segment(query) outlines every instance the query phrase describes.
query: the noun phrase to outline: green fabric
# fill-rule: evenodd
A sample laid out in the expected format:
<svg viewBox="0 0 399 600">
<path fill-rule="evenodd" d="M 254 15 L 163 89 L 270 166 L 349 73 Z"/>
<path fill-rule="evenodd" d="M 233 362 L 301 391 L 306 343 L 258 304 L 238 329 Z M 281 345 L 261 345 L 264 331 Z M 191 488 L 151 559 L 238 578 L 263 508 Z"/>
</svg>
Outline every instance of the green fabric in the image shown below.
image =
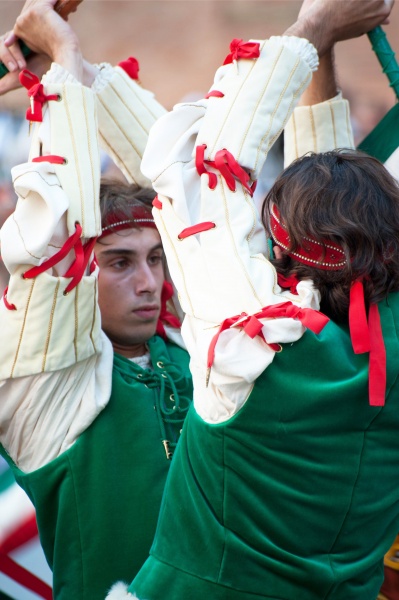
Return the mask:
<svg viewBox="0 0 399 600">
<path fill-rule="evenodd" d="M 399 528 L 399 360 L 399 343 L 395 323 L 399 323 L 399 294 L 393 294 L 380 308 L 387 355 L 387 399 L 385 407 L 370 407 L 368 400 L 368 355 L 353 355 L 348 329 L 330 322 L 318 337 L 309 331 L 296 344 L 287 344 L 257 381 L 245 406 L 225 424 L 207 425 L 192 408 L 189 412 L 165 491 L 157 532 L 150 558 L 128 590 L 144 600 L 174 600 L 178 598 L 223 600 L 260 598 L 278 600 L 375 600 L 382 581 L 384 553 L 388 550 Z"/>
<path fill-rule="evenodd" d="M 15 483 L 15 479 L 12 470 L 6 467 L 4 471 L 0 473 L 0 493 L 4 492 L 8 488 Z"/>
<path fill-rule="evenodd" d="M 0 600 L 13 600 L 13 598 L 12 598 L 4 593 L 5 592 L 0 591 Z"/>
<path fill-rule="evenodd" d="M 160 405 L 174 413 L 167 417 L 176 420 L 175 424 L 167 422 L 166 427 L 169 436 L 178 437 L 184 411 L 177 413 L 169 396 L 173 393 L 178 395 L 182 407 L 187 406 L 192 395 L 191 379 L 188 367 L 188 355 L 183 350 L 156 337 L 149 344 L 154 371 L 144 370 L 122 356 L 115 355 L 111 398 L 107 406 L 71 448 L 45 466 L 26 475 L 14 467 L 17 480 L 31 498 L 37 509 L 37 519 L 43 548 L 54 576 L 54 600 L 103 600 L 109 587 L 118 580 L 130 581 L 146 558 L 153 538 L 164 486 L 170 463 L 166 458 L 158 416 Z M 162 389 L 164 397 L 160 399 Z"/>
<path fill-rule="evenodd" d="M 383 118 L 365 139 L 359 144 L 358 149 L 363 151 L 384 163 L 393 153 L 398 148 L 399 134 L 399 104 L 396 104 Z"/>
</svg>

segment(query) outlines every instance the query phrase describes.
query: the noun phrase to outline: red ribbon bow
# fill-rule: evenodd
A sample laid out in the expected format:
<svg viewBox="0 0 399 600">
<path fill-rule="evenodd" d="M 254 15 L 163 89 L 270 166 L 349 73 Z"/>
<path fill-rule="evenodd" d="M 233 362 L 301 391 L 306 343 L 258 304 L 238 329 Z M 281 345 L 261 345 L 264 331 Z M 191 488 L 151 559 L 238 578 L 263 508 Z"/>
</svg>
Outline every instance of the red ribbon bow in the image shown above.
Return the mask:
<svg viewBox="0 0 399 600">
<path fill-rule="evenodd" d="M 136 58 L 132 57 L 129 57 L 129 58 L 125 60 L 118 63 L 118 66 L 122 68 L 127 74 L 130 78 L 134 80 L 138 80 L 139 68 L 139 63 Z"/>
<path fill-rule="evenodd" d="M 64 291 L 64 295 L 68 293 L 77 286 L 83 277 L 97 238 L 91 238 L 83 245 L 81 240 L 82 228 L 80 224 L 76 222 L 75 231 L 67 240 L 59 251 L 40 265 L 31 268 L 23 274 L 23 279 L 32 279 L 49 269 L 53 267 L 66 257 L 71 250 L 74 250 L 75 255 L 75 259 L 63 277 L 72 278 Z"/>
<path fill-rule="evenodd" d="M 254 58 L 258 58 L 260 55 L 260 44 L 257 42 L 245 42 L 241 39 L 234 38 L 230 45 L 230 54 L 227 55 L 223 64 L 229 64 L 236 60 L 240 58 L 249 59 Z"/>
<path fill-rule="evenodd" d="M 207 170 L 205 164 L 219 171 L 225 180 L 227 185 L 231 191 L 236 191 L 236 180 L 237 178 L 252 197 L 256 186 L 256 181 L 252 182 L 249 175 L 239 164 L 231 153 L 227 149 L 223 149 L 216 152 L 214 161 L 204 159 L 206 144 L 196 146 L 196 155 L 195 162 L 198 175 L 207 174 L 209 179 L 208 185 L 210 189 L 215 189 L 217 182 L 217 178 L 216 174 Z"/>
<path fill-rule="evenodd" d="M 18 76 L 21 83 L 28 91 L 28 96 L 31 100 L 31 107 L 26 110 L 26 120 L 37 122 L 42 122 L 43 118 L 42 109 L 44 103 L 50 100 L 58 100 L 59 98 L 58 94 L 48 95 L 44 94 L 44 88 L 37 76 L 26 69 L 23 69 Z"/>
<path fill-rule="evenodd" d="M 279 344 L 268 343 L 265 339 L 262 331 L 263 325 L 260 319 L 265 318 L 291 318 L 299 320 L 303 326 L 309 329 L 316 334 L 320 333 L 329 320 L 325 315 L 316 310 L 308 308 L 302 308 L 290 302 L 285 302 L 274 305 L 271 305 L 263 308 L 257 313 L 253 315 L 248 315 L 244 313 L 224 320 L 212 340 L 208 350 L 208 359 L 207 366 L 209 370 L 214 362 L 215 352 L 215 348 L 220 335 L 223 331 L 234 326 L 242 327 L 244 331 L 252 339 L 258 335 L 275 351 L 280 349 Z"/>
</svg>

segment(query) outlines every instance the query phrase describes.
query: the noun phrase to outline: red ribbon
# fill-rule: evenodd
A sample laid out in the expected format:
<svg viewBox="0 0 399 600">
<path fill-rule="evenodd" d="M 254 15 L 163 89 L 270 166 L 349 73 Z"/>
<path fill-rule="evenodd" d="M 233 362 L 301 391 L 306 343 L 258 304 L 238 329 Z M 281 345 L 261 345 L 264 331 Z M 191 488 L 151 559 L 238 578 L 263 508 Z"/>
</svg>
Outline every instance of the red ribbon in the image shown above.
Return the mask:
<svg viewBox="0 0 399 600">
<path fill-rule="evenodd" d="M 369 310 L 369 328 L 371 348 L 369 358 L 369 402 L 371 406 L 384 406 L 385 402 L 386 388 L 386 351 L 382 333 L 378 305 L 372 304 Z"/>
<path fill-rule="evenodd" d="M 78 285 L 82 278 L 94 247 L 97 238 L 92 238 L 83 246 L 81 240 L 82 228 L 80 224 L 76 222 L 74 234 L 71 235 L 59 251 L 40 265 L 31 268 L 23 274 L 23 279 L 32 279 L 59 263 L 73 249 L 75 253 L 75 259 L 64 276 L 72 279 L 67 286 L 64 293 L 68 293 Z"/>
<path fill-rule="evenodd" d="M 162 210 L 162 203 L 159 199 L 157 195 L 152 202 L 152 205 L 156 208 L 160 210 Z"/>
<path fill-rule="evenodd" d="M 178 240 L 182 240 L 193 235 L 207 231 L 216 227 L 215 222 L 202 222 L 186 228 L 181 231 L 178 235 Z"/>
<path fill-rule="evenodd" d="M 209 179 L 208 184 L 210 189 L 215 189 L 217 184 L 217 178 L 216 174 L 207 170 L 205 165 L 209 165 L 213 168 L 218 170 L 225 180 L 227 185 L 231 191 L 236 191 L 236 180 L 237 178 L 252 197 L 256 186 L 256 181 L 250 184 L 251 180 L 249 175 L 239 164 L 231 153 L 227 149 L 223 149 L 216 152 L 214 161 L 204 160 L 205 150 L 207 146 L 204 144 L 196 147 L 196 155 L 195 162 L 198 175 L 207 174 Z"/>
<path fill-rule="evenodd" d="M 238 163 L 232 154 L 228 150 L 222 149 L 217 152 L 215 156 L 214 166 L 218 169 L 225 180 L 230 190 L 235 192 L 236 186 L 235 177 L 239 180 L 243 186 L 250 194 L 252 197 L 254 189 L 249 183 L 251 180 L 249 175 Z"/>
<path fill-rule="evenodd" d="M 361 281 L 355 281 L 352 285 L 350 291 L 349 314 L 349 321 L 350 333 L 353 349 L 356 354 L 361 354 L 370 351 L 370 338 L 365 305 L 363 285 Z"/>
<path fill-rule="evenodd" d="M 196 146 L 196 152 L 195 163 L 197 171 L 200 176 L 203 174 L 207 174 L 209 179 L 208 184 L 210 189 L 215 189 L 217 184 L 217 178 L 216 174 L 208 171 L 205 166 L 205 163 L 212 164 L 211 161 L 204 161 L 205 150 L 207 146 L 204 144 Z"/>
<path fill-rule="evenodd" d="M 243 329 L 247 335 L 253 339 L 258 335 L 275 351 L 280 349 L 279 344 L 267 343 L 262 332 L 263 325 L 260 320 L 263 318 L 291 318 L 299 320 L 303 326 L 309 329 L 316 334 L 320 333 L 329 320 L 325 315 L 313 309 L 299 307 L 290 302 L 284 302 L 275 305 L 271 305 L 263 308 L 257 313 L 250 316 L 245 313 L 224 320 L 212 340 L 208 350 L 208 357 L 207 366 L 210 370 L 214 361 L 216 344 L 221 333 L 233 326 L 237 326 Z"/>
<path fill-rule="evenodd" d="M 365 306 L 363 285 L 361 281 L 355 281 L 352 286 L 350 292 L 349 321 L 349 326 L 353 349 L 356 354 L 361 354 L 369 352 L 369 404 L 372 406 L 384 406 L 385 402 L 386 386 L 386 351 L 382 331 L 378 307 L 375 303 L 369 306 L 368 320 Z"/>
<path fill-rule="evenodd" d="M 298 295 L 297 288 L 299 281 L 295 275 L 291 275 L 287 277 L 279 273 L 277 273 L 277 280 L 280 287 L 284 289 L 289 289 L 292 294 Z"/>
<path fill-rule="evenodd" d="M 207 99 L 214 97 L 220 98 L 224 97 L 224 93 L 221 92 L 217 90 L 212 90 L 206 94 L 204 98 Z"/>
<path fill-rule="evenodd" d="M 21 83 L 28 91 L 28 96 L 31 100 L 31 107 L 26 110 L 26 120 L 37 122 L 42 122 L 43 118 L 42 112 L 43 104 L 50 100 L 58 100 L 59 98 L 58 94 L 50 95 L 44 94 L 44 88 L 37 76 L 26 69 L 23 69 L 18 76 Z"/>
<path fill-rule="evenodd" d="M 62 165 L 66 164 L 66 160 L 65 158 L 58 155 L 42 155 L 32 159 L 32 162 L 36 163 L 49 162 L 52 164 L 57 164 Z"/>
<path fill-rule="evenodd" d="M 260 44 L 256 42 L 245 42 L 241 39 L 234 38 L 230 45 L 230 54 L 227 55 L 223 64 L 229 64 L 236 60 L 241 58 L 246 59 L 258 58 L 260 55 Z"/>
<path fill-rule="evenodd" d="M 8 286 L 7 286 L 4 291 L 3 294 L 3 300 L 5 305 L 8 310 L 16 310 L 16 308 L 15 304 L 11 303 L 8 302 L 7 296 L 8 290 Z"/>
<path fill-rule="evenodd" d="M 91 255 L 94 249 L 95 244 L 97 240 L 97 236 L 89 239 L 83 246 L 80 239 L 78 240 L 74 248 L 75 252 L 75 259 L 64 276 L 67 278 L 71 277 L 72 279 L 63 292 L 66 294 L 76 287 L 83 277 Z M 90 265 L 89 272 L 92 273 L 95 268 Z"/>
<path fill-rule="evenodd" d="M 167 302 L 172 298 L 174 293 L 172 284 L 168 281 L 164 281 L 164 282 L 161 294 L 161 308 L 156 330 L 157 334 L 165 339 L 166 335 L 165 329 L 163 323 L 167 324 L 174 328 L 181 329 L 181 323 L 177 316 L 173 315 L 172 313 L 167 310 Z"/>
<path fill-rule="evenodd" d="M 133 57 L 129 57 L 129 58 L 125 60 L 118 63 L 118 66 L 122 68 L 128 75 L 131 79 L 136 80 L 138 80 L 139 66 L 138 60 Z"/>
</svg>

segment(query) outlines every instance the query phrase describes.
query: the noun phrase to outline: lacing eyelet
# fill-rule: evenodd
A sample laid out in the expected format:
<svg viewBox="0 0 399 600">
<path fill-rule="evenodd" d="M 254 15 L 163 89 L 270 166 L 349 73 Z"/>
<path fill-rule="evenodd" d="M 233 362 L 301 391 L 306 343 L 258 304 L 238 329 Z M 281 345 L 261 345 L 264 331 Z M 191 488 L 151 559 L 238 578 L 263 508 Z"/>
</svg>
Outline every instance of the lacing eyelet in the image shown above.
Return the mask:
<svg viewBox="0 0 399 600">
<path fill-rule="evenodd" d="M 58 102 L 62 101 L 62 97 L 61 94 L 57 94 L 57 100 Z"/>
<path fill-rule="evenodd" d="M 63 295 L 64 296 L 70 295 L 69 294 L 69 292 L 64 290 Z"/>
<path fill-rule="evenodd" d="M 164 363 L 162 361 L 158 361 L 157 363 L 157 367 L 161 369 L 165 368 L 164 367 Z"/>
<path fill-rule="evenodd" d="M 167 378 L 167 376 L 163 373 L 161 375 L 163 378 Z"/>
<path fill-rule="evenodd" d="M 68 163 L 68 159 L 64 157 L 63 160 L 63 165 L 69 164 Z"/>
</svg>

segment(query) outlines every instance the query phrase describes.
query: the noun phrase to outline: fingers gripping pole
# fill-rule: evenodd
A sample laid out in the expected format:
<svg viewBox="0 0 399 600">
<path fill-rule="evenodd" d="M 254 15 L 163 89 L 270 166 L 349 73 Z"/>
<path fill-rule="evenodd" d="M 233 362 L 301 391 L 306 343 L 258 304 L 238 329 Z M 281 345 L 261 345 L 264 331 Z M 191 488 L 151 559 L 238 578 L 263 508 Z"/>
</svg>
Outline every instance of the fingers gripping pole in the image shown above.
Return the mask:
<svg viewBox="0 0 399 600">
<path fill-rule="evenodd" d="M 71 12 L 75 12 L 78 6 L 83 0 L 58 0 L 54 6 L 54 10 L 63 18 L 66 19 Z M 32 50 L 21 40 L 17 40 L 24 58 L 27 58 L 33 54 Z M 6 75 L 9 71 L 3 62 L 0 61 L 0 79 Z"/>
<path fill-rule="evenodd" d="M 399 99 L 399 66 L 395 58 L 395 54 L 390 45 L 385 33 L 382 28 L 379 26 L 368 32 L 368 36 L 372 45 L 372 47 L 383 69 L 383 71 L 388 77 L 390 86 L 392 87 L 396 95 L 396 98 Z"/>
</svg>

